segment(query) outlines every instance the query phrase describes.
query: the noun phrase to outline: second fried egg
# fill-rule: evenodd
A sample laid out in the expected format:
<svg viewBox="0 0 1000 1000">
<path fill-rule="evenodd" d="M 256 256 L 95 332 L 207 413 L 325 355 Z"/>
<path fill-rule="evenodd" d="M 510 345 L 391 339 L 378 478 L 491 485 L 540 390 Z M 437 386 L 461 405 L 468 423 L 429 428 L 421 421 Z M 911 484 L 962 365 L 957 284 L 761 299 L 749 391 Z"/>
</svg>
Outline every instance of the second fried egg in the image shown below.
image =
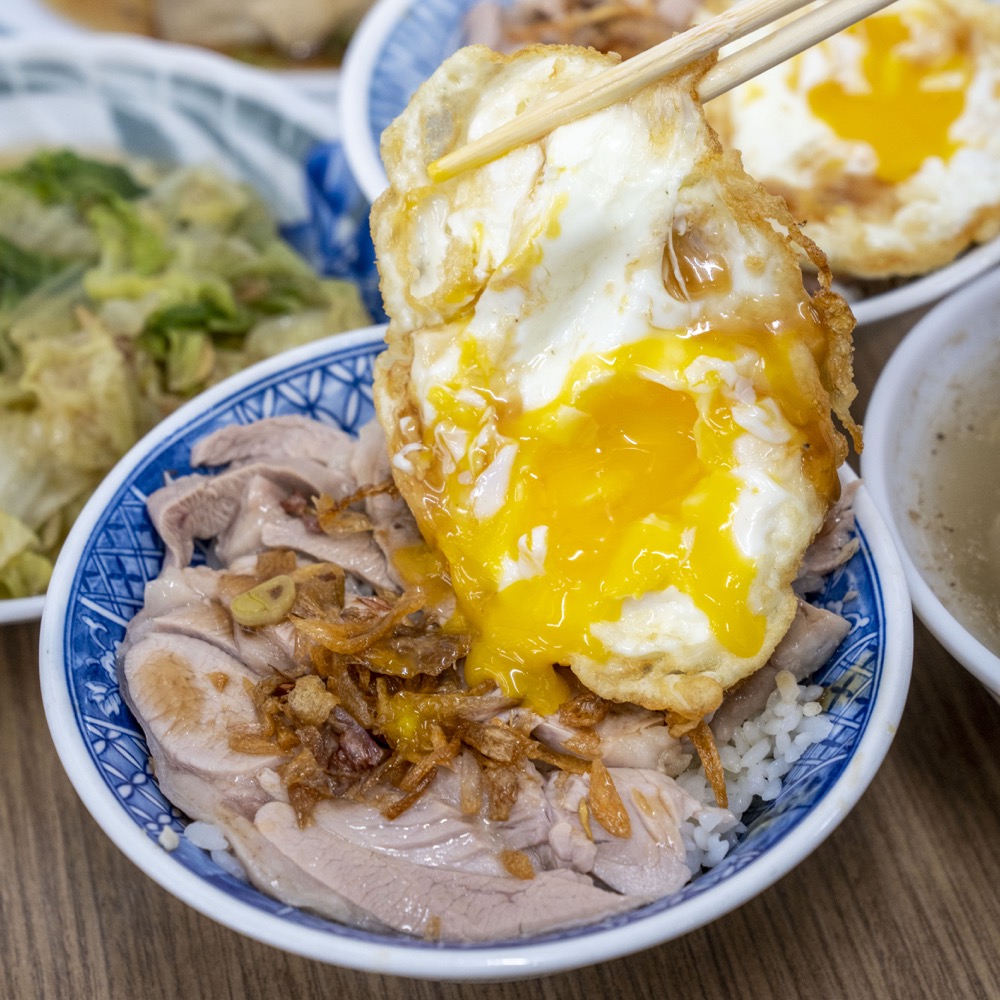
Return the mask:
<svg viewBox="0 0 1000 1000">
<path fill-rule="evenodd" d="M 809 236 L 821 246 L 837 276 L 873 279 L 919 275 L 950 262 L 970 245 L 994 238 L 1000 231 L 1000 6 L 981 0 L 901 0 L 709 104 L 709 117 L 726 142 L 741 151 L 746 169 L 770 190 L 783 196 Z"/>
</svg>

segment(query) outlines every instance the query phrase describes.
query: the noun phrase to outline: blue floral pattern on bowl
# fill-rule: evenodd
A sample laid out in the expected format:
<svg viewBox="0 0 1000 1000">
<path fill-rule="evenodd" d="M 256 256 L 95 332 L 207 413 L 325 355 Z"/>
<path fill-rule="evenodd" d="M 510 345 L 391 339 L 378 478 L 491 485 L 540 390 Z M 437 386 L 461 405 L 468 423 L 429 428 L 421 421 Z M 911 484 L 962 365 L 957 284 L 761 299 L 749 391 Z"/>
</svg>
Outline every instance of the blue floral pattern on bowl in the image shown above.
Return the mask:
<svg viewBox="0 0 1000 1000">
<path fill-rule="evenodd" d="M 75 727 L 96 775 L 131 823 L 156 844 L 165 827 L 180 832 L 186 821 L 161 795 L 150 770 L 144 737 L 122 700 L 115 671 L 115 652 L 129 620 L 142 606 L 144 585 L 158 574 L 164 550 L 146 514 L 145 499 L 169 477 L 190 472 L 189 453 L 194 442 L 222 426 L 283 414 L 301 414 L 354 432 L 373 415 L 371 383 L 373 361 L 382 347 L 382 328 L 374 328 L 290 352 L 280 364 L 269 362 L 236 377 L 168 420 L 132 464 L 126 457 L 121 475 L 113 473 L 103 494 L 93 501 L 101 508 L 89 531 L 66 550 L 75 564 L 57 609 L 54 642 L 61 642 L 61 684 L 68 689 Z M 626 928 L 650 915 L 675 910 L 778 854 L 806 815 L 834 791 L 865 735 L 885 677 L 887 638 L 883 586 L 863 527 L 857 554 L 830 577 L 816 603 L 842 612 L 851 621 L 851 632 L 815 680 L 827 687 L 828 714 L 835 726 L 827 739 L 810 747 L 786 778 L 779 798 L 752 811 L 747 832 L 724 861 L 673 896 L 599 925 L 535 938 L 528 943 L 585 938 L 597 929 Z M 439 949 L 439 944 L 345 927 L 285 905 L 261 893 L 219 867 L 208 855 L 183 837 L 170 858 L 232 899 L 294 925 L 324 930 L 336 937 L 377 944 L 388 941 L 416 950 Z M 502 941 L 485 949 L 505 947 Z"/>
</svg>

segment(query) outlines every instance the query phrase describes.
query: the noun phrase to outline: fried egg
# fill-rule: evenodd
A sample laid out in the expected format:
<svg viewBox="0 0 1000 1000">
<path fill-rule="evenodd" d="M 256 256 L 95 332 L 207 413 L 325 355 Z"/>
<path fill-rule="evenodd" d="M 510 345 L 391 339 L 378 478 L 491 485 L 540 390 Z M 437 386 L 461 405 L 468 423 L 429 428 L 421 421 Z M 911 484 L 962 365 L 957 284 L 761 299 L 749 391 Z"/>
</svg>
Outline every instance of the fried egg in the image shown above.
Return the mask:
<svg viewBox="0 0 1000 1000">
<path fill-rule="evenodd" d="M 569 694 L 564 667 L 601 696 L 698 719 L 719 705 L 724 690 L 763 664 L 787 628 L 796 606 L 790 582 L 838 487 L 837 470 L 848 447 L 832 413 L 849 423 L 851 314 L 832 291 L 823 255 L 799 232 L 784 206 L 743 173 L 737 157 L 723 152 L 693 93 L 702 67 L 646 89 L 630 101 L 559 127 L 545 138 L 445 182 L 431 183 L 426 166 L 438 157 L 616 61 L 592 50 L 537 46 L 508 57 L 470 46 L 448 59 L 383 135 L 383 157 L 391 185 L 373 208 L 372 223 L 389 323 L 388 348 L 376 366 L 375 397 L 397 484 L 454 587 L 463 621 L 474 637 L 465 670 L 470 684 L 488 680 L 545 715 Z M 825 287 L 812 298 L 802 286 L 802 256 L 809 255 Z"/>
<path fill-rule="evenodd" d="M 808 235 L 826 252 L 834 275 L 870 279 L 918 275 L 948 263 L 969 246 L 995 237 L 1000 231 L 1000 6 L 979 0 L 901 0 L 709 104 L 708 116 L 727 144 L 741 150 L 745 168 L 771 191 L 783 196 Z"/>
</svg>

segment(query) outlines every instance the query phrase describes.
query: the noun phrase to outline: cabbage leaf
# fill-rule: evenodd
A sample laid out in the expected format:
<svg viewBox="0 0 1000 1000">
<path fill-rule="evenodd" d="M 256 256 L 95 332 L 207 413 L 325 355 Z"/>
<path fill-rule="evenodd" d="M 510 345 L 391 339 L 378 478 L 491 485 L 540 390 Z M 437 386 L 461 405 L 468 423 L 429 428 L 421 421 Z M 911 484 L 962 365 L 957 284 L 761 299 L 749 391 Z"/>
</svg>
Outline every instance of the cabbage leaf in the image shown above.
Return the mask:
<svg viewBox="0 0 1000 1000">
<path fill-rule="evenodd" d="M 0 599 L 44 590 L 52 562 L 80 507 L 110 468 L 143 433 L 188 398 L 248 364 L 282 350 L 371 322 L 355 285 L 321 277 L 282 239 L 267 206 L 250 188 L 203 166 L 154 171 L 148 164 L 110 164 L 58 150 L 43 153 L 0 175 Z"/>
</svg>

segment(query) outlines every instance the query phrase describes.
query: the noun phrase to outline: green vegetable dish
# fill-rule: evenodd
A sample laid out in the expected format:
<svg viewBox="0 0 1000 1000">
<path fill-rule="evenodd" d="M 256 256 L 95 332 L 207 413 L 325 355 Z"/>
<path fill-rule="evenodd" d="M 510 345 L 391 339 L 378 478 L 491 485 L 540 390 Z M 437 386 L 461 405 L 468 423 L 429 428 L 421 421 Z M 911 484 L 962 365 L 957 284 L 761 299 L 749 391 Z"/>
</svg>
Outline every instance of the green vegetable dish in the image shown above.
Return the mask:
<svg viewBox="0 0 1000 1000">
<path fill-rule="evenodd" d="M 78 511 L 105 474 L 136 440 L 185 400 L 241 368 L 293 346 L 371 322 L 356 287 L 347 281 L 321 278 L 281 238 L 269 209 L 251 189 L 203 166 L 165 170 L 135 162 L 105 163 L 64 151 L 48 151 L 0 173 L 0 600 L 44 593 L 54 559 Z"/>
</svg>

